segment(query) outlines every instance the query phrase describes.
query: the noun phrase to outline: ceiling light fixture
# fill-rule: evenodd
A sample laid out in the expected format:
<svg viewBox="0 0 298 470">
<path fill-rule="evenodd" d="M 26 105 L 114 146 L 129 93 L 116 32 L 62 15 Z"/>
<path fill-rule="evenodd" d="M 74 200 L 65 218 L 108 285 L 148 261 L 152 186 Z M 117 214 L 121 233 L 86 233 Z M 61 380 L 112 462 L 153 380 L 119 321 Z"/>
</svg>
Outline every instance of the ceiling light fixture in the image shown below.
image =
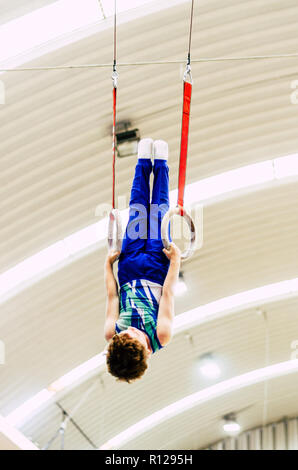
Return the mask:
<svg viewBox="0 0 298 470">
<path fill-rule="evenodd" d="M 239 434 L 241 430 L 241 427 L 237 421 L 235 413 L 231 413 L 226 415 L 223 417 L 223 429 L 226 434 L 230 436 L 235 436 Z"/>
<path fill-rule="evenodd" d="M 177 296 L 181 296 L 186 293 L 188 289 L 186 284 L 184 280 L 184 276 L 183 272 L 179 272 L 179 277 L 175 285 L 174 292 L 175 295 Z"/>
<path fill-rule="evenodd" d="M 207 378 L 210 379 L 216 379 L 220 377 L 221 373 L 221 369 L 215 357 L 212 353 L 208 353 L 206 354 L 205 354 L 199 358 L 199 369 L 202 375 Z"/>
<path fill-rule="evenodd" d="M 134 156 L 137 156 L 138 152 L 138 144 L 140 140 L 140 134 L 138 129 L 131 129 L 131 123 L 128 121 L 119 122 L 116 126 L 116 146 L 117 154 L 119 158 Z"/>
</svg>

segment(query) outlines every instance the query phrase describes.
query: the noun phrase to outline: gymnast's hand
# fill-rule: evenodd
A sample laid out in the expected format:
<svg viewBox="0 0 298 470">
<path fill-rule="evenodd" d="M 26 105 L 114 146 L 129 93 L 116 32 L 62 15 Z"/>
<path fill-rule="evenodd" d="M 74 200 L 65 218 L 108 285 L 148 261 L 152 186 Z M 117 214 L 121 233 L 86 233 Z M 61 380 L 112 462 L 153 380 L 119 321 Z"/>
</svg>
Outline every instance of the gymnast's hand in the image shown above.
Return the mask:
<svg viewBox="0 0 298 470">
<path fill-rule="evenodd" d="M 164 253 L 171 262 L 175 261 L 180 262 L 181 256 L 181 252 L 177 245 L 175 243 L 171 242 L 168 249 L 164 248 L 163 251 Z"/>
<path fill-rule="evenodd" d="M 112 251 L 108 253 L 106 260 L 110 265 L 113 265 L 120 255 L 120 251 Z"/>
</svg>

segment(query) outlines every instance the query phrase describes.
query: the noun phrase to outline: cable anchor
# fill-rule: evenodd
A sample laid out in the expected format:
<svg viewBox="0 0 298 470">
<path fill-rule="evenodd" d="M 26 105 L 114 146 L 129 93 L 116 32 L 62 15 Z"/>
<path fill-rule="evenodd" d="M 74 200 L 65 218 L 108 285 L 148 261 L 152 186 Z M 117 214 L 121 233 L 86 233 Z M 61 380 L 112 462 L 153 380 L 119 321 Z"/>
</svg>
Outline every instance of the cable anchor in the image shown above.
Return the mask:
<svg viewBox="0 0 298 470">
<path fill-rule="evenodd" d="M 184 82 L 188 82 L 192 84 L 193 84 L 192 74 L 191 69 L 190 60 L 189 60 L 186 66 L 186 69 L 184 73 L 184 77 L 183 78 Z"/>
<path fill-rule="evenodd" d="M 117 88 L 118 84 L 118 80 L 119 76 L 118 72 L 116 71 L 116 67 L 114 64 L 113 68 L 112 79 L 114 88 Z"/>
</svg>

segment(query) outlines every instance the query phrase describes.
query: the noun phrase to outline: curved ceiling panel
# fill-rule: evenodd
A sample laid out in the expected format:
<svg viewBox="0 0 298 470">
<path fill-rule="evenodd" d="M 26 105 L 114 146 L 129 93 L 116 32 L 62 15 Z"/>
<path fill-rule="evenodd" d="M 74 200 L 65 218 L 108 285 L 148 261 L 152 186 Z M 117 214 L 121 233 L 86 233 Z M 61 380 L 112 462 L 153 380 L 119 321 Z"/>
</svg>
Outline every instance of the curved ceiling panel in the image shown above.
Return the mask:
<svg viewBox="0 0 298 470">
<path fill-rule="evenodd" d="M 0 214 L 0 273 L 59 240 L 96 221 L 95 206 L 111 198 L 111 69 L 5 73 L 1 78 L 6 88 L 6 105 L 0 107 Z M 297 130 L 298 120 L 297 107 L 291 103 L 291 81 L 297 79 L 296 61 L 291 58 L 262 61 L 206 62 L 193 65 L 194 87 L 187 182 L 191 182 L 249 164 L 296 153 L 298 147 Z M 105 250 L 98 250 L 44 279 L 1 306 L 0 322 L 1 340 L 5 341 L 9 363 L 0 369 L 0 412 L 5 415 L 61 376 L 103 349 L 102 327 L 105 304 L 102 268 Z M 297 277 L 297 205 L 298 197 L 297 180 L 219 202 L 205 208 L 204 248 L 183 268 L 188 289 L 187 296 L 177 299 L 176 313 L 252 288 Z M 198 356 L 211 350 L 223 355 L 228 365 L 225 378 L 265 366 L 264 324 L 253 309 L 190 331 L 193 342 L 184 334 L 176 337 L 166 350 L 152 360 L 151 373 L 132 387 L 117 383 L 105 374 L 88 401 L 76 414 L 75 420 L 97 446 L 150 413 L 203 387 L 202 381 L 191 372 Z M 277 2 L 259 1 L 202 1 L 196 13 L 193 41 L 193 58 L 271 54 L 297 52 L 297 1 Z M 167 139 L 170 147 L 171 188 L 176 188 L 181 118 L 181 67 L 174 65 L 120 67 L 118 119 L 130 119 L 143 135 Z M 189 4 L 184 4 L 119 26 L 119 61 L 184 60 L 187 43 Z M 218 418 L 230 410 L 231 400 L 219 400 L 217 405 L 177 419 L 166 432 L 164 428 L 133 443 L 135 447 L 193 448 L 202 447 L 223 437 L 217 427 Z M 41 57 L 27 65 L 34 66 L 112 62 L 112 30 L 108 29 Z M 270 333 L 270 363 L 287 361 L 297 328 L 297 298 L 266 306 Z M 282 413 L 297 414 L 293 380 L 275 381 L 270 389 L 268 419 L 276 420 Z M 24 427 L 25 434 L 45 446 L 58 427 L 62 411 L 53 404 Z M 232 398 L 234 407 L 253 406 L 243 416 L 243 427 L 250 428 L 260 424 L 263 392 L 262 385 Z M 128 197 L 134 159 L 117 160 L 117 193 Z M 90 384 L 86 382 L 61 400 L 61 405 L 70 412 Z M 67 439 L 69 448 L 93 448 L 75 428 L 70 425 Z M 124 393 L 128 405 L 124 410 L 116 407 Z"/>
</svg>

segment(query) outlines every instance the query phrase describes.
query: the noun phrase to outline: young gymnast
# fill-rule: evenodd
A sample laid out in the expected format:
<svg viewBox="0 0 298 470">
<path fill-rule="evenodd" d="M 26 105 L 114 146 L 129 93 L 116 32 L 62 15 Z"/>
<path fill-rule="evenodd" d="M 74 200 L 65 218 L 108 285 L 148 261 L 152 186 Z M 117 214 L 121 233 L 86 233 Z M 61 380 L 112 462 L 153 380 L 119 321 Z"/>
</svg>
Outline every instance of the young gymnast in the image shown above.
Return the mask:
<svg viewBox="0 0 298 470">
<path fill-rule="evenodd" d="M 167 164 L 168 154 L 168 144 L 160 140 L 155 142 L 151 139 L 144 139 L 139 142 L 137 163 L 131 193 L 129 219 L 120 256 L 118 252 L 109 253 L 105 263 L 105 281 L 107 292 L 107 302 L 105 328 L 105 338 L 109 342 L 107 352 L 107 367 L 109 372 L 120 380 L 130 382 L 141 377 L 147 368 L 150 356 L 163 347 L 170 341 L 174 316 L 174 297 L 173 288 L 178 278 L 180 265 L 180 250 L 173 242 L 168 249 L 164 249 L 161 237 L 161 220 L 169 208 L 169 169 Z M 113 265 L 119 256 L 118 275 L 120 293 L 118 296 L 118 286 L 113 273 Z M 151 205 L 150 202 L 150 175 L 153 168 L 154 178 Z M 154 155 L 154 167 L 151 159 Z"/>
</svg>

